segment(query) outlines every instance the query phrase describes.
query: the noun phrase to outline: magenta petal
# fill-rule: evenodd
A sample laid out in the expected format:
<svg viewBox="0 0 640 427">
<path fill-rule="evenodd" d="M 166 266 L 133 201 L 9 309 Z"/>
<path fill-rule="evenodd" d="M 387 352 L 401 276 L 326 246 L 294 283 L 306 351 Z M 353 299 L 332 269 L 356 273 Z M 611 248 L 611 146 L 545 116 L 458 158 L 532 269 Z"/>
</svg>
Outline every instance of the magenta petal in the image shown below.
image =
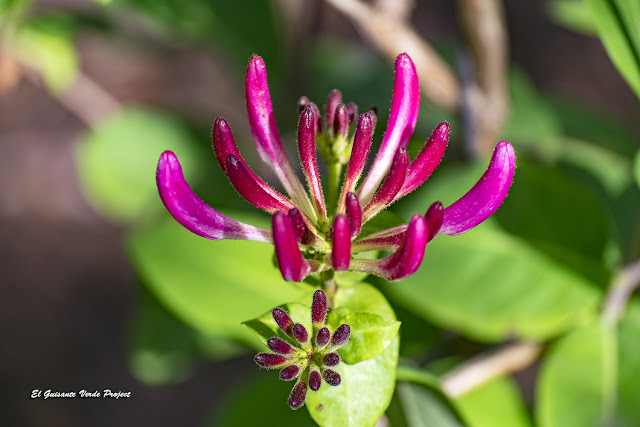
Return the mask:
<svg viewBox="0 0 640 427">
<path fill-rule="evenodd" d="M 431 241 L 438 233 L 442 224 L 444 216 L 444 210 L 443 206 L 441 202 L 437 201 L 430 206 L 425 214 L 425 221 L 426 219 L 428 233 L 427 234 L 427 242 Z"/>
<path fill-rule="evenodd" d="M 407 175 L 407 170 L 410 158 L 406 148 L 400 147 L 393 160 L 389 173 L 371 201 L 363 210 L 363 221 L 366 222 L 379 212 L 387 207 L 393 200 L 402 187 Z"/>
<path fill-rule="evenodd" d="M 272 217 L 273 239 L 275 247 L 276 257 L 283 278 L 287 281 L 294 281 L 298 282 L 304 279 L 311 271 L 311 267 L 303 257 L 298 246 L 296 235 L 290 220 L 287 215 L 277 210 Z"/>
<path fill-rule="evenodd" d="M 341 93 L 338 89 L 333 89 L 330 93 L 328 97 L 326 111 L 326 118 L 327 126 L 330 130 L 333 126 L 335 115 L 336 107 L 341 103 L 342 99 Z"/>
<path fill-rule="evenodd" d="M 345 212 L 350 224 L 351 230 L 351 238 L 354 238 L 360 233 L 362 225 L 362 209 L 360 205 L 359 201 L 355 193 L 349 192 L 346 198 L 345 208 Z"/>
<path fill-rule="evenodd" d="M 226 169 L 229 179 L 236 190 L 240 195 L 255 206 L 269 213 L 273 213 L 277 211 L 281 211 L 286 212 L 295 207 L 292 203 L 287 200 L 283 202 L 275 198 L 265 191 L 251 175 L 241 160 L 231 153 L 226 159 Z"/>
<path fill-rule="evenodd" d="M 343 186 L 341 191 L 341 195 L 339 212 L 343 212 L 346 194 L 350 192 L 353 192 L 364 168 L 369 151 L 371 146 L 374 129 L 375 120 L 375 116 L 371 111 L 363 114 L 359 117 L 354 136 L 354 140 L 351 155 L 345 176 Z"/>
<path fill-rule="evenodd" d="M 302 185 L 296 176 L 283 148 L 275 120 L 268 86 L 266 68 L 262 58 L 254 54 L 251 59 L 248 66 L 245 84 L 248 116 L 251 130 L 258 152 L 263 160 L 271 167 L 282 183 L 289 195 L 309 218 L 315 221 L 315 213 Z"/>
<path fill-rule="evenodd" d="M 414 131 L 417 119 L 419 107 L 419 83 L 414 64 L 407 54 L 403 53 L 398 56 L 395 63 L 395 72 L 393 96 L 390 114 L 386 132 L 372 168 L 364 181 L 359 193 L 360 200 L 364 203 L 368 202 L 371 198 L 390 167 L 393 159 L 399 147 L 405 147 Z"/>
<path fill-rule="evenodd" d="M 341 103 L 336 106 L 334 121 L 333 124 L 333 132 L 334 138 L 346 138 L 348 130 L 349 124 L 349 114 L 346 105 Z"/>
<path fill-rule="evenodd" d="M 352 246 L 352 253 L 373 250 L 392 250 L 394 251 L 398 249 L 404 240 L 404 238 L 408 225 L 404 225 L 398 226 L 369 235 L 355 241 Z"/>
<path fill-rule="evenodd" d="M 423 148 L 415 159 L 411 162 L 407 174 L 407 178 L 400 191 L 396 196 L 396 200 L 411 192 L 423 184 L 438 166 L 443 156 L 448 144 L 450 128 L 446 122 L 443 122 L 434 130 Z"/>
<path fill-rule="evenodd" d="M 352 260 L 351 269 L 377 275 L 391 281 L 401 279 L 407 277 L 415 272 L 419 267 L 423 259 L 428 236 L 428 228 L 426 219 L 418 214 L 414 214 L 410 221 L 405 234 L 405 238 L 399 249 L 394 253 L 385 258 L 377 260 L 366 260 L 356 259 Z"/>
<path fill-rule="evenodd" d="M 344 215 L 338 214 L 334 221 L 332 244 L 331 260 L 332 266 L 335 271 L 344 271 L 348 270 L 351 257 L 351 230 L 348 218 Z"/>
<path fill-rule="evenodd" d="M 309 105 L 301 114 L 298 127 L 298 143 L 300 156 L 314 206 L 321 222 L 326 222 L 326 207 L 318 169 L 316 151 L 316 126 L 317 118 L 312 108 Z"/>
<path fill-rule="evenodd" d="M 160 157 L 157 169 L 156 179 L 160 196 L 167 209 L 179 223 L 192 232 L 203 237 L 216 240 L 223 239 L 251 240 L 269 243 L 272 241 L 272 232 L 266 229 L 242 223 L 226 216 L 209 206 L 195 195 L 184 178 L 181 166 L 175 154 L 170 151 L 165 151 Z"/>
<path fill-rule="evenodd" d="M 488 168 L 478 182 L 462 197 L 444 210 L 443 222 L 438 234 L 455 235 L 465 232 L 481 223 L 494 213 L 503 202 L 508 192 L 512 182 L 515 168 L 515 154 L 512 145 L 505 141 L 501 141 L 496 147 Z"/>
</svg>

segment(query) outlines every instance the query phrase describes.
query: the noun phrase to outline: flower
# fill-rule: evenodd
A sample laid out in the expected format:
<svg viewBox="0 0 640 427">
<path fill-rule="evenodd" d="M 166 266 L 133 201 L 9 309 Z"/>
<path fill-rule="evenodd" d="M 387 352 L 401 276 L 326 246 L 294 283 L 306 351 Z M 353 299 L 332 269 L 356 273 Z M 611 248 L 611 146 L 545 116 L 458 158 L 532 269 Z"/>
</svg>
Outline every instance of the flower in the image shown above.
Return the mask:
<svg viewBox="0 0 640 427">
<path fill-rule="evenodd" d="M 394 87 L 390 115 L 385 134 L 372 166 L 357 189 L 370 149 L 377 116 L 372 109 L 357 117 L 357 108 L 354 103 L 344 104 L 337 89 L 330 93 L 323 118 L 318 107 L 305 97 L 301 98 L 297 143 L 308 192 L 298 178 L 285 152 L 275 122 L 263 59 L 255 55 L 250 60 L 246 77 L 246 99 L 250 127 L 260 157 L 270 166 L 286 191 L 288 198 L 276 191 L 253 172 L 241 157 L 226 119 L 216 119 L 213 128 L 213 147 L 219 164 L 239 194 L 252 204 L 273 215 L 271 230 L 233 220 L 209 206 L 196 196 L 185 181 L 179 161 L 172 151 L 161 154 L 157 171 L 157 183 L 162 201 L 177 221 L 194 233 L 210 239 L 244 239 L 274 244 L 277 262 L 284 280 L 300 281 L 313 272 L 353 270 L 377 275 L 390 280 L 402 279 L 414 273 L 421 264 L 427 243 L 438 234 L 455 235 L 465 232 L 487 219 L 502 203 L 511 185 L 515 166 L 515 152 L 506 140 L 497 144 L 487 170 L 477 183 L 460 199 L 445 209 L 440 202 L 433 203 L 424 214 L 414 214 L 407 224 L 361 237 L 362 225 L 391 204 L 418 188 L 437 168 L 447 146 L 450 128 L 446 122 L 438 125 L 416 157 L 411 160 L 406 147 L 415 128 L 419 106 L 419 85 L 414 65 L 408 54 L 400 54 L 395 63 Z M 384 250 L 392 252 L 382 259 L 361 259 L 352 257 L 358 252 Z M 328 181 L 323 185 L 320 178 L 317 160 L 318 152 L 328 165 Z M 345 165 L 344 180 L 340 182 Z"/>
<path fill-rule="evenodd" d="M 311 309 L 312 331 L 311 337 L 303 325 L 299 323 L 294 324 L 288 314 L 280 308 L 275 308 L 272 312 L 275 322 L 286 335 L 288 340 L 277 337 L 267 339 L 267 345 L 274 353 L 259 353 L 254 358 L 255 362 L 261 367 L 269 369 L 280 369 L 280 379 L 287 381 L 297 380 L 289 396 L 288 403 L 292 409 L 299 409 L 305 402 L 308 388 L 315 392 L 319 390 L 323 380 L 331 386 L 338 386 L 341 382 L 341 375 L 332 368 L 340 363 L 340 356 L 336 351 L 344 345 L 350 338 L 350 326 L 342 323 L 332 334 L 325 324 L 327 313 L 327 297 L 323 290 L 318 290 L 314 293 Z"/>
</svg>

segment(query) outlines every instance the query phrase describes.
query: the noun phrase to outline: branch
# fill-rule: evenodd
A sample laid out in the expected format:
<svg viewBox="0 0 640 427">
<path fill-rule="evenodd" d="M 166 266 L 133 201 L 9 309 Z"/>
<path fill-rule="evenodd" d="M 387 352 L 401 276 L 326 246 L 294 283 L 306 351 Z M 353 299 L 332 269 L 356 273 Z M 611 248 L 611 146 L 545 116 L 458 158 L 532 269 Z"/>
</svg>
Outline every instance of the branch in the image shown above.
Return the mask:
<svg viewBox="0 0 640 427">
<path fill-rule="evenodd" d="M 508 345 L 491 354 L 476 357 L 458 366 L 448 373 L 442 376 L 441 381 L 443 391 L 451 398 L 456 398 L 468 393 L 493 379 L 516 372 L 525 368 L 532 364 L 540 354 L 542 347 L 540 343 L 519 343 Z"/>
<path fill-rule="evenodd" d="M 400 53 L 407 52 L 414 61 L 424 95 L 433 102 L 450 111 L 458 111 L 461 101 L 461 89 L 456 77 L 449 67 L 440 57 L 430 44 L 421 39 L 415 31 L 408 26 L 407 22 L 386 15 L 380 11 L 376 10 L 359 0 L 326 0 L 331 4 L 350 18 L 364 36 L 370 39 L 372 43 L 388 57 L 393 60 Z"/>
<path fill-rule="evenodd" d="M 621 270 L 616 276 L 610 286 L 602 309 L 602 321 L 613 326 L 618 322 L 623 313 L 629 299 L 633 293 L 640 285 L 640 259 L 634 263 Z"/>
</svg>

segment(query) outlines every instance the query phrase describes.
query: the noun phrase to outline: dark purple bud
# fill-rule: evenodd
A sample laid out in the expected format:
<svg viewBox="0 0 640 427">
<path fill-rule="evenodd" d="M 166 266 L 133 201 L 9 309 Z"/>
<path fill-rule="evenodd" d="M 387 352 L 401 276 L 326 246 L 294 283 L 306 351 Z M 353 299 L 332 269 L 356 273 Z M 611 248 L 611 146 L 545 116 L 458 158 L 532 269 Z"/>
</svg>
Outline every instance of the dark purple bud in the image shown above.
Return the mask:
<svg viewBox="0 0 640 427">
<path fill-rule="evenodd" d="M 437 201 L 432 204 L 428 209 L 425 215 L 426 222 L 427 226 L 427 242 L 431 241 L 437 234 L 442 224 L 444 215 L 444 210 L 443 206 L 441 202 Z"/>
<path fill-rule="evenodd" d="M 333 124 L 333 134 L 335 138 L 346 138 L 348 132 L 349 124 L 349 120 L 347 108 L 344 104 L 338 104 L 335 111 L 335 116 Z"/>
<path fill-rule="evenodd" d="M 309 374 L 309 386 L 312 391 L 318 391 L 321 386 L 322 382 L 322 378 L 320 372 L 317 367 L 316 368 L 311 370 Z"/>
<path fill-rule="evenodd" d="M 351 237 L 354 238 L 360 233 L 362 224 L 362 209 L 356 194 L 352 192 L 349 192 L 346 197 L 345 204 L 345 212 L 348 219 L 351 229 Z"/>
<path fill-rule="evenodd" d="M 348 123 L 350 127 L 352 124 L 357 116 L 358 109 L 356 104 L 352 102 L 351 102 L 346 105 L 348 116 Z"/>
<path fill-rule="evenodd" d="M 293 323 L 288 314 L 283 310 L 278 308 L 274 308 L 272 312 L 272 316 L 282 331 L 286 333 L 286 334 L 290 334 Z"/>
<path fill-rule="evenodd" d="M 267 344 L 270 349 L 275 352 L 281 354 L 286 355 L 290 355 L 296 353 L 296 349 L 292 345 L 285 341 L 281 339 L 276 337 L 272 337 L 267 340 Z"/>
<path fill-rule="evenodd" d="M 300 113 L 312 102 L 306 96 L 302 96 L 298 101 L 298 105 L 297 103 L 298 108 L 298 112 Z"/>
<path fill-rule="evenodd" d="M 331 260 L 332 266 L 335 271 L 344 271 L 348 270 L 351 257 L 351 231 L 348 218 L 345 215 L 339 214 L 335 218 L 334 223 L 332 241 L 332 245 Z"/>
<path fill-rule="evenodd" d="M 304 403 L 306 399 L 307 390 L 307 386 L 305 382 L 300 380 L 294 386 L 291 392 L 288 400 L 288 404 L 291 409 L 295 410 L 301 407 Z"/>
<path fill-rule="evenodd" d="M 341 376 L 336 371 L 326 368 L 328 369 L 324 369 L 323 373 L 323 377 L 324 379 L 329 385 L 334 386 L 338 386 L 341 382 Z"/>
<path fill-rule="evenodd" d="M 313 296 L 313 300 L 311 310 L 312 322 L 314 326 L 320 326 L 324 324 L 326 318 L 327 310 L 327 300 L 325 292 L 321 290 L 317 290 Z"/>
<path fill-rule="evenodd" d="M 329 94 L 327 102 L 326 115 L 326 120 L 328 128 L 332 128 L 333 126 L 336 108 L 340 104 L 342 99 L 341 93 L 338 89 L 333 89 Z"/>
<path fill-rule="evenodd" d="M 278 354 L 268 353 L 259 353 L 254 357 L 254 361 L 260 366 L 268 369 L 281 367 L 291 362 L 291 359 L 282 355 Z"/>
<path fill-rule="evenodd" d="M 316 339 L 315 338 L 316 344 L 316 346 L 320 349 L 324 348 L 327 345 L 331 338 L 331 334 L 328 328 L 324 327 L 317 332 Z"/>
<path fill-rule="evenodd" d="M 331 341 L 332 346 L 336 347 L 336 348 L 340 347 L 346 343 L 350 336 L 350 326 L 346 324 L 341 324 L 334 332 Z"/>
<path fill-rule="evenodd" d="M 322 360 L 324 366 L 332 367 L 337 365 L 340 361 L 340 357 L 337 353 L 334 352 L 326 354 L 323 358 L 323 362 Z"/>
<path fill-rule="evenodd" d="M 292 329 L 292 332 L 295 339 L 301 344 L 308 342 L 309 338 L 308 332 L 304 326 L 300 324 L 295 324 Z"/>
<path fill-rule="evenodd" d="M 280 379 L 284 381 L 288 381 L 292 380 L 296 378 L 300 372 L 300 368 L 299 366 L 294 364 L 286 367 L 281 370 L 279 374 Z"/>
</svg>

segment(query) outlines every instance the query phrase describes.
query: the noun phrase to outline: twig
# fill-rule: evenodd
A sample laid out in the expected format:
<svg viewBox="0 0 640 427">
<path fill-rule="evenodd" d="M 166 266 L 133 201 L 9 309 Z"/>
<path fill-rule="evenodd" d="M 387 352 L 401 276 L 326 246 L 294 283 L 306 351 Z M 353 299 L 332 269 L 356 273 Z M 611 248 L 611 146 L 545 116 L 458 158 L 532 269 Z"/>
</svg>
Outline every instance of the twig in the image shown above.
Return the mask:
<svg viewBox="0 0 640 427">
<path fill-rule="evenodd" d="M 389 58 L 394 59 L 399 53 L 408 52 L 414 62 L 421 84 L 422 91 L 431 101 L 448 110 L 455 111 L 461 106 L 461 89 L 456 77 L 447 64 L 443 61 L 430 44 L 421 39 L 415 31 L 408 26 L 407 22 L 386 15 L 382 12 L 376 10 L 359 0 L 326 0 L 331 4 L 350 18 L 367 38 Z"/>
<path fill-rule="evenodd" d="M 497 142 L 497 136 L 503 124 L 508 112 L 508 93 L 507 82 L 508 60 L 508 41 L 504 14 L 500 0 L 458 0 L 458 8 L 461 25 L 467 36 L 467 42 L 474 60 L 475 76 L 475 84 L 464 85 L 463 99 L 470 112 L 473 126 L 469 141 L 478 153 L 490 153 Z"/>
<path fill-rule="evenodd" d="M 640 285 L 640 259 L 620 271 L 616 276 L 610 286 L 602 310 L 602 319 L 606 324 L 615 325 L 622 315 L 629 299 L 633 293 Z"/>
<path fill-rule="evenodd" d="M 519 371 L 531 365 L 537 358 L 541 351 L 542 346 L 538 343 L 518 343 L 508 345 L 502 348 L 495 353 L 476 357 L 458 366 L 441 378 L 442 389 L 448 397 L 455 398 L 464 395 L 493 379 Z"/>
<path fill-rule="evenodd" d="M 409 17 L 414 4 L 413 0 L 375 0 L 375 6 L 378 11 L 398 21 L 406 21 Z"/>
</svg>

